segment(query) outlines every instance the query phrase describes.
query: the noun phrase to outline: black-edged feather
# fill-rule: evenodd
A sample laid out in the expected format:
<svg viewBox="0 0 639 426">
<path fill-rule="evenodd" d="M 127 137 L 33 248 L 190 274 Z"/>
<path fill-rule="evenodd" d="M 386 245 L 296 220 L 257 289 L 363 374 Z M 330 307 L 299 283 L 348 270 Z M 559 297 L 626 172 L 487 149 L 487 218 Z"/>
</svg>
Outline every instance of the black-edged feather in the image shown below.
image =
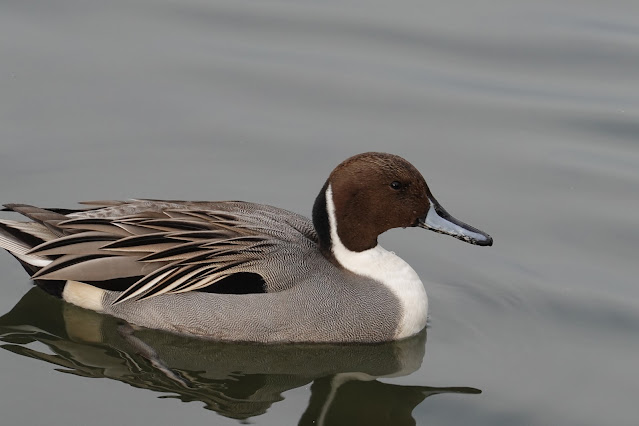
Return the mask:
<svg viewBox="0 0 639 426">
<path fill-rule="evenodd" d="M 34 279 L 48 280 L 71 280 L 83 282 L 88 281 L 103 281 L 109 279 L 136 276 L 140 275 L 141 264 L 137 261 L 137 257 L 127 256 L 120 256 L 96 254 L 88 255 L 65 255 L 58 258 L 48 265 L 44 267 L 33 276 Z"/>
<path fill-rule="evenodd" d="M 70 235 L 52 240 L 38 245 L 29 251 L 27 254 L 34 254 L 50 256 L 51 255 L 78 254 L 88 254 L 92 253 L 96 254 L 100 253 L 99 249 L 110 242 L 117 240 L 118 236 L 109 234 L 102 232 L 89 231 Z"/>
</svg>

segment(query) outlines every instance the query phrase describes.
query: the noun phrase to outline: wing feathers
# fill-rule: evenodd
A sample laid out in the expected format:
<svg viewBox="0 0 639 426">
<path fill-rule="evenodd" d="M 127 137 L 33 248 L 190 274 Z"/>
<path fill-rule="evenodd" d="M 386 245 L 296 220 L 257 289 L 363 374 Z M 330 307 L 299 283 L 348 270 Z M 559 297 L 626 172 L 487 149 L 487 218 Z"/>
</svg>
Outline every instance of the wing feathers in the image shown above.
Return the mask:
<svg viewBox="0 0 639 426">
<path fill-rule="evenodd" d="M 176 270 L 173 268 L 166 268 L 169 270 L 165 270 L 163 268 L 150 275 L 149 275 L 136 283 L 128 289 L 112 303 L 115 305 L 125 301 L 131 299 L 135 298 L 143 294 L 153 287 L 158 283 L 165 277 Z"/>
<path fill-rule="evenodd" d="M 6 220 L 0 220 L 0 224 L 13 229 L 29 235 L 29 236 L 34 237 L 42 242 L 52 239 L 58 236 L 55 234 L 45 226 L 41 224 L 33 222 L 21 222 Z"/>
<path fill-rule="evenodd" d="M 102 232 L 124 237 L 132 235 L 131 233 L 107 219 L 93 218 L 82 218 L 76 219 L 66 220 L 58 223 L 59 226 L 65 229 L 74 230 L 91 231 Z"/>
<path fill-rule="evenodd" d="M 170 248 L 181 242 L 181 239 L 176 239 L 166 233 L 151 233 L 149 234 L 132 236 L 120 239 L 109 244 L 104 245 L 103 249 L 122 252 L 147 252 L 152 253 Z"/>
<path fill-rule="evenodd" d="M 91 254 L 93 255 L 66 255 L 61 257 L 43 268 L 33 275 L 33 279 L 48 280 L 100 281 L 121 278 L 139 276 L 142 264 L 138 262 L 136 257 L 111 256 L 107 255 Z"/>
<path fill-rule="evenodd" d="M 204 288 L 237 273 L 251 273 L 260 275 L 266 264 L 273 267 L 269 260 L 274 252 L 283 250 L 282 241 L 292 241 L 299 245 L 298 254 L 294 245 L 288 257 L 303 256 L 303 248 L 316 243 L 310 222 L 297 216 L 271 207 L 238 202 L 198 203 L 160 202 L 139 200 L 128 202 L 103 201 L 87 203 L 98 207 L 83 211 L 75 211 L 67 216 L 58 212 L 22 205 L 6 205 L 9 209 L 19 212 L 35 221 L 26 223 L 0 220 L 0 229 L 7 229 L 5 222 L 10 222 L 10 229 L 0 236 L 0 246 L 9 247 L 13 252 L 43 260 L 43 266 L 32 278 L 40 280 L 71 280 L 89 282 L 105 281 L 121 278 L 140 278 L 116 299 L 115 304 L 130 300 L 140 300 L 163 294 L 187 292 Z M 269 291 L 278 291 L 293 285 L 284 282 L 272 284 Z"/>
<path fill-rule="evenodd" d="M 108 243 L 117 239 L 117 236 L 101 232 L 90 231 L 71 235 L 46 242 L 37 246 L 30 250 L 28 254 L 49 255 L 80 254 L 99 253 L 98 249 Z"/>
</svg>

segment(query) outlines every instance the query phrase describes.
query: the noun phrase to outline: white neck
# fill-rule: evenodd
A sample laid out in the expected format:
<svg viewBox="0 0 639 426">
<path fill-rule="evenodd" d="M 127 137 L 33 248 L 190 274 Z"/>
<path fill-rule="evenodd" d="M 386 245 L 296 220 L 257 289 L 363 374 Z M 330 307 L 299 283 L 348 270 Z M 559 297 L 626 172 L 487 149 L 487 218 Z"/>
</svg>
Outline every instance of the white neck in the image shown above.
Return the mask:
<svg viewBox="0 0 639 426">
<path fill-rule="evenodd" d="M 331 185 L 329 184 L 326 191 L 326 203 L 332 246 L 332 252 L 336 259 L 342 267 L 354 273 L 374 280 L 385 286 L 398 298 L 403 310 L 403 317 L 395 337 L 400 338 L 407 337 L 417 333 L 425 327 L 428 313 L 428 299 L 423 285 L 416 272 L 403 260 L 392 252 L 386 250 L 378 244 L 373 248 L 359 252 L 351 251 L 341 242 L 337 230 L 337 225 Z"/>
</svg>

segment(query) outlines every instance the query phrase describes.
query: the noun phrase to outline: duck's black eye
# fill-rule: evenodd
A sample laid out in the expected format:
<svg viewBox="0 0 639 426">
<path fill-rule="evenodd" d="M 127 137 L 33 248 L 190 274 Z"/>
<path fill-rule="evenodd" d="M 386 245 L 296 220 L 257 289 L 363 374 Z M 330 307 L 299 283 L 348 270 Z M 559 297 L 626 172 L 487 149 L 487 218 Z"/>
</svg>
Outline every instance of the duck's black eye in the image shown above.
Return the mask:
<svg viewBox="0 0 639 426">
<path fill-rule="evenodd" d="M 393 181 L 390 185 L 391 188 L 395 190 L 398 190 L 402 188 L 402 184 L 398 181 Z"/>
</svg>

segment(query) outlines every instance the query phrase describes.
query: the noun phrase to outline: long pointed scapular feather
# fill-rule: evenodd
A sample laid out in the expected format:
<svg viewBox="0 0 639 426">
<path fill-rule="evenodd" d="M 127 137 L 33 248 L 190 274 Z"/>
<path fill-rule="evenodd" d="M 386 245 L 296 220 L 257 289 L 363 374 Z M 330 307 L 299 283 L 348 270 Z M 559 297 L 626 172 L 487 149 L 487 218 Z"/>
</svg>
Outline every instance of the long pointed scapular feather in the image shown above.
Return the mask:
<svg viewBox="0 0 639 426">
<path fill-rule="evenodd" d="M 34 279 L 51 280 L 96 281 L 102 281 L 119 278 L 128 277 L 134 277 L 140 275 L 141 264 L 133 257 L 128 257 L 105 255 L 66 255 L 57 259 L 36 273 L 33 277 Z"/>
<path fill-rule="evenodd" d="M 169 269 L 156 276 L 145 284 L 134 291 L 130 292 L 133 287 L 130 288 L 126 291 L 112 303 L 115 305 L 136 297 L 140 295 L 153 286 L 165 277 L 176 270 L 174 269 Z"/>
<path fill-rule="evenodd" d="M 157 232 L 141 235 L 136 235 L 119 239 L 113 242 L 106 244 L 103 248 L 106 250 L 126 252 L 151 252 L 151 253 L 173 247 L 181 242 L 180 240 L 174 240 L 172 236 L 164 232 Z"/>
<path fill-rule="evenodd" d="M 87 231 L 89 230 L 108 233 L 124 237 L 132 235 L 128 231 L 117 226 L 107 219 L 85 218 L 79 218 L 77 219 L 66 220 L 58 223 L 58 226 L 64 229 L 81 230 Z"/>
<path fill-rule="evenodd" d="M 87 232 L 78 233 L 48 241 L 33 248 L 28 254 L 51 255 L 78 254 L 83 254 L 98 253 L 98 249 L 108 243 L 117 239 L 119 237 L 102 232 L 89 231 Z"/>
<path fill-rule="evenodd" d="M 137 299 L 141 300 L 161 294 L 169 293 L 183 284 L 189 281 L 193 277 L 199 273 L 211 268 L 207 267 L 193 267 L 190 269 L 183 269 L 176 271 L 175 270 L 170 274 L 162 279 L 155 285 L 154 292 L 148 292 Z"/>
</svg>

